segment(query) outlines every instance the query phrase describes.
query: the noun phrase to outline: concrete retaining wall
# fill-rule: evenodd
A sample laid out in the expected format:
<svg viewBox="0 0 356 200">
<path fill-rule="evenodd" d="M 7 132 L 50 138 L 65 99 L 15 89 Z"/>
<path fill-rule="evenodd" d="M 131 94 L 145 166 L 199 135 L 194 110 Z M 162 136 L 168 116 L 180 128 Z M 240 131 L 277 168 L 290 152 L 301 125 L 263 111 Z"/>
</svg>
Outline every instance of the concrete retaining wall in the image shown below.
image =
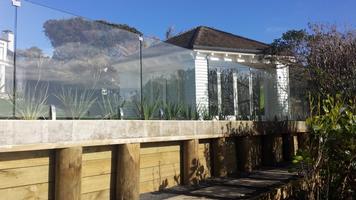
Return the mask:
<svg viewBox="0 0 356 200">
<path fill-rule="evenodd" d="M 295 141 L 287 138 L 302 138 L 295 135 L 304 134 L 306 130 L 303 122 L 273 123 L 262 123 L 247 121 L 0 121 L 0 199 L 25 199 L 23 198 L 68 200 L 75 199 L 138 199 L 140 193 L 156 191 L 181 184 L 194 184 L 209 177 L 219 177 L 242 172 L 248 172 L 263 165 L 268 165 L 272 166 L 291 157 L 295 150 Z"/>
<path fill-rule="evenodd" d="M 70 120 L 44 121 L 0 120 L 0 152 L 24 150 L 32 150 L 61 148 L 80 145 L 81 146 L 89 146 L 115 144 L 151 142 L 170 141 L 193 139 L 215 138 L 222 137 L 251 135 L 266 135 L 272 132 L 284 133 L 297 132 L 306 132 L 305 123 L 301 121 L 272 123 L 268 122 L 238 121 L 153 121 L 120 120 L 118 121 L 110 120 Z"/>
</svg>

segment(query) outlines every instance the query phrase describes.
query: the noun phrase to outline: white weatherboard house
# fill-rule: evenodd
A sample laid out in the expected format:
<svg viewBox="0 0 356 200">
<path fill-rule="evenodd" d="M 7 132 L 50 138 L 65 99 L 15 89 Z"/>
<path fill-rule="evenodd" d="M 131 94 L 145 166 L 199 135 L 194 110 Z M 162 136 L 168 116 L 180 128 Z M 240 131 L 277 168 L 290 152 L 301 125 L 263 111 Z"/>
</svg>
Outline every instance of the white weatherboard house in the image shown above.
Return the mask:
<svg viewBox="0 0 356 200">
<path fill-rule="evenodd" d="M 144 91 L 148 92 L 154 100 L 154 89 L 159 89 L 165 100 L 169 96 L 174 99 L 182 99 L 189 104 L 195 104 L 199 112 L 208 111 L 211 115 L 229 119 L 241 119 L 245 120 L 252 119 L 270 120 L 276 118 L 280 119 L 291 118 L 291 103 L 289 71 L 289 67 L 276 63 L 271 63 L 265 56 L 265 50 L 269 48 L 267 44 L 211 28 L 202 26 L 193 29 L 171 38 L 164 43 L 147 47 L 143 52 L 143 75 Z M 8 98 L 7 92 L 11 92 L 12 78 L 12 59 L 14 51 L 14 37 L 11 31 L 3 31 L 0 38 L 0 98 Z M 134 54 L 119 62 L 113 57 L 109 59 L 113 61 L 112 67 L 121 73 L 116 74 L 120 77 L 120 91 L 129 93 L 136 90 L 138 79 L 137 73 L 138 69 L 137 54 Z M 162 74 L 171 77 L 181 77 L 169 81 L 176 84 L 170 91 L 166 81 L 160 82 Z M 164 84 L 154 85 L 155 81 Z M 52 65 L 57 60 L 52 59 Z M 169 91 L 173 94 L 168 95 Z"/>
<path fill-rule="evenodd" d="M 14 51 L 14 36 L 12 32 L 10 31 L 3 31 L 1 35 L 0 36 L 0 97 L 4 96 L 4 95 L 6 89 L 5 85 L 6 79 L 5 80 L 6 70 L 9 68 L 7 67 L 12 67 L 10 58 Z"/>
<path fill-rule="evenodd" d="M 179 46 L 193 50 L 195 53 L 195 94 L 196 104 L 203 107 L 208 107 L 211 112 L 215 108 L 218 113 L 223 113 L 225 117 L 245 119 L 254 119 L 258 109 L 259 115 L 262 119 L 285 118 L 290 116 L 289 106 L 289 71 L 288 67 L 280 64 L 272 63 L 264 58 L 264 52 L 269 46 L 264 43 L 229 33 L 205 26 L 200 26 L 171 38 L 166 42 Z"/>
</svg>

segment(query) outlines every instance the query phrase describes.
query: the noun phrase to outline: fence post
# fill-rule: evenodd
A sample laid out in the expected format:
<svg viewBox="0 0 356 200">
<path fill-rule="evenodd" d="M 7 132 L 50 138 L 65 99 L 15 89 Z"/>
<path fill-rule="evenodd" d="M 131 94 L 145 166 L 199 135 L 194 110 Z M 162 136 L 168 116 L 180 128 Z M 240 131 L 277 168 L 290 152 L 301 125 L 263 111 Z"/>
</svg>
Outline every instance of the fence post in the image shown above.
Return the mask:
<svg viewBox="0 0 356 200">
<path fill-rule="evenodd" d="M 49 108 L 49 119 L 52 120 L 56 120 L 56 107 L 54 105 L 50 105 Z"/>
<path fill-rule="evenodd" d="M 117 164 L 116 190 L 116 200 L 124 200 L 128 199 L 133 200 L 138 200 L 139 198 L 140 190 L 139 185 L 140 185 L 139 181 L 140 173 L 140 146 L 139 142 L 134 144 L 124 144 L 118 145 Z"/>
<path fill-rule="evenodd" d="M 196 184 L 199 182 L 199 178 L 197 173 L 199 169 L 200 165 L 199 160 L 199 140 L 197 139 L 191 139 L 193 140 L 188 140 L 183 142 L 183 165 L 184 163 L 183 170 L 183 182 L 185 185 L 189 185 Z"/>
<path fill-rule="evenodd" d="M 72 147 L 70 148 L 60 149 L 56 150 L 55 175 L 55 200 L 81 200 L 81 184 L 82 162 L 82 147 Z"/>
</svg>

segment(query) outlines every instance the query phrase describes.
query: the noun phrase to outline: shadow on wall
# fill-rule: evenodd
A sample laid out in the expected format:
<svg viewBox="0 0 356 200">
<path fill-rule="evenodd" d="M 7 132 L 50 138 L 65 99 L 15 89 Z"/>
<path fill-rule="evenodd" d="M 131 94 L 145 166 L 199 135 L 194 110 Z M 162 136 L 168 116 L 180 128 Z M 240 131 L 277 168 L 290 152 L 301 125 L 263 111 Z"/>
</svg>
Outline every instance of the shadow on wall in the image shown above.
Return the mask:
<svg viewBox="0 0 356 200">
<path fill-rule="evenodd" d="M 168 188 L 172 185 L 169 184 L 169 180 L 166 178 L 162 180 L 161 174 L 162 174 L 160 169 L 159 172 L 159 177 L 160 175 L 159 179 L 161 182 L 159 186 L 158 191 L 160 191 Z M 177 174 L 177 172 L 174 166 L 175 165 L 172 165 L 174 169 L 175 172 L 174 173 L 173 179 L 175 184 L 173 185 L 180 185 L 181 181 L 180 182 L 181 178 L 180 174 Z M 161 164 L 159 164 L 159 168 L 161 168 Z M 153 171 L 153 175 L 154 177 L 154 173 Z"/>
<path fill-rule="evenodd" d="M 274 121 L 270 122 L 252 121 L 248 121 L 228 122 L 220 126 L 220 133 L 227 137 L 235 136 L 236 151 L 238 156 L 237 164 L 240 170 L 246 171 L 250 171 L 262 165 L 271 166 L 277 166 L 283 161 L 290 161 L 292 158 L 293 152 L 295 153 L 298 148 L 303 148 L 307 143 L 307 134 L 302 132 L 306 132 L 305 127 L 300 126 L 301 124 L 297 121 L 287 121 Z M 229 146 L 227 142 L 225 142 L 227 149 Z M 220 160 L 224 160 L 223 156 Z"/>
<path fill-rule="evenodd" d="M 199 159 L 193 159 L 191 162 L 192 166 L 189 171 L 189 176 L 192 183 L 193 184 L 198 184 L 203 180 L 207 178 L 207 173 L 205 173 L 207 169 L 200 163 Z"/>
</svg>

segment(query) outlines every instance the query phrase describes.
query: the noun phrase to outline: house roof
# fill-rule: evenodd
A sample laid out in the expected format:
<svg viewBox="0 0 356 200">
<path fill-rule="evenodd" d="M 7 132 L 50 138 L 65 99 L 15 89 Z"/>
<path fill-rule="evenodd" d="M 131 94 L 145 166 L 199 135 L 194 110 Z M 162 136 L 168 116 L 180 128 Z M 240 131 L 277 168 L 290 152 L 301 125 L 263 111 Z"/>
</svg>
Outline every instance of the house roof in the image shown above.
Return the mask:
<svg viewBox="0 0 356 200">
<path fill-rule="evenodd" d="M 173 37 L 167 40 L 166 42 L 179 46 L 190 49 L 212 50 L 219 51 L 237 52 L 248 53 L 260 53 L 270 46 L 265 43 L 250 39 L 212 28 L 204 26 L 200 26 L 195 28 Z"/>
</svg>

